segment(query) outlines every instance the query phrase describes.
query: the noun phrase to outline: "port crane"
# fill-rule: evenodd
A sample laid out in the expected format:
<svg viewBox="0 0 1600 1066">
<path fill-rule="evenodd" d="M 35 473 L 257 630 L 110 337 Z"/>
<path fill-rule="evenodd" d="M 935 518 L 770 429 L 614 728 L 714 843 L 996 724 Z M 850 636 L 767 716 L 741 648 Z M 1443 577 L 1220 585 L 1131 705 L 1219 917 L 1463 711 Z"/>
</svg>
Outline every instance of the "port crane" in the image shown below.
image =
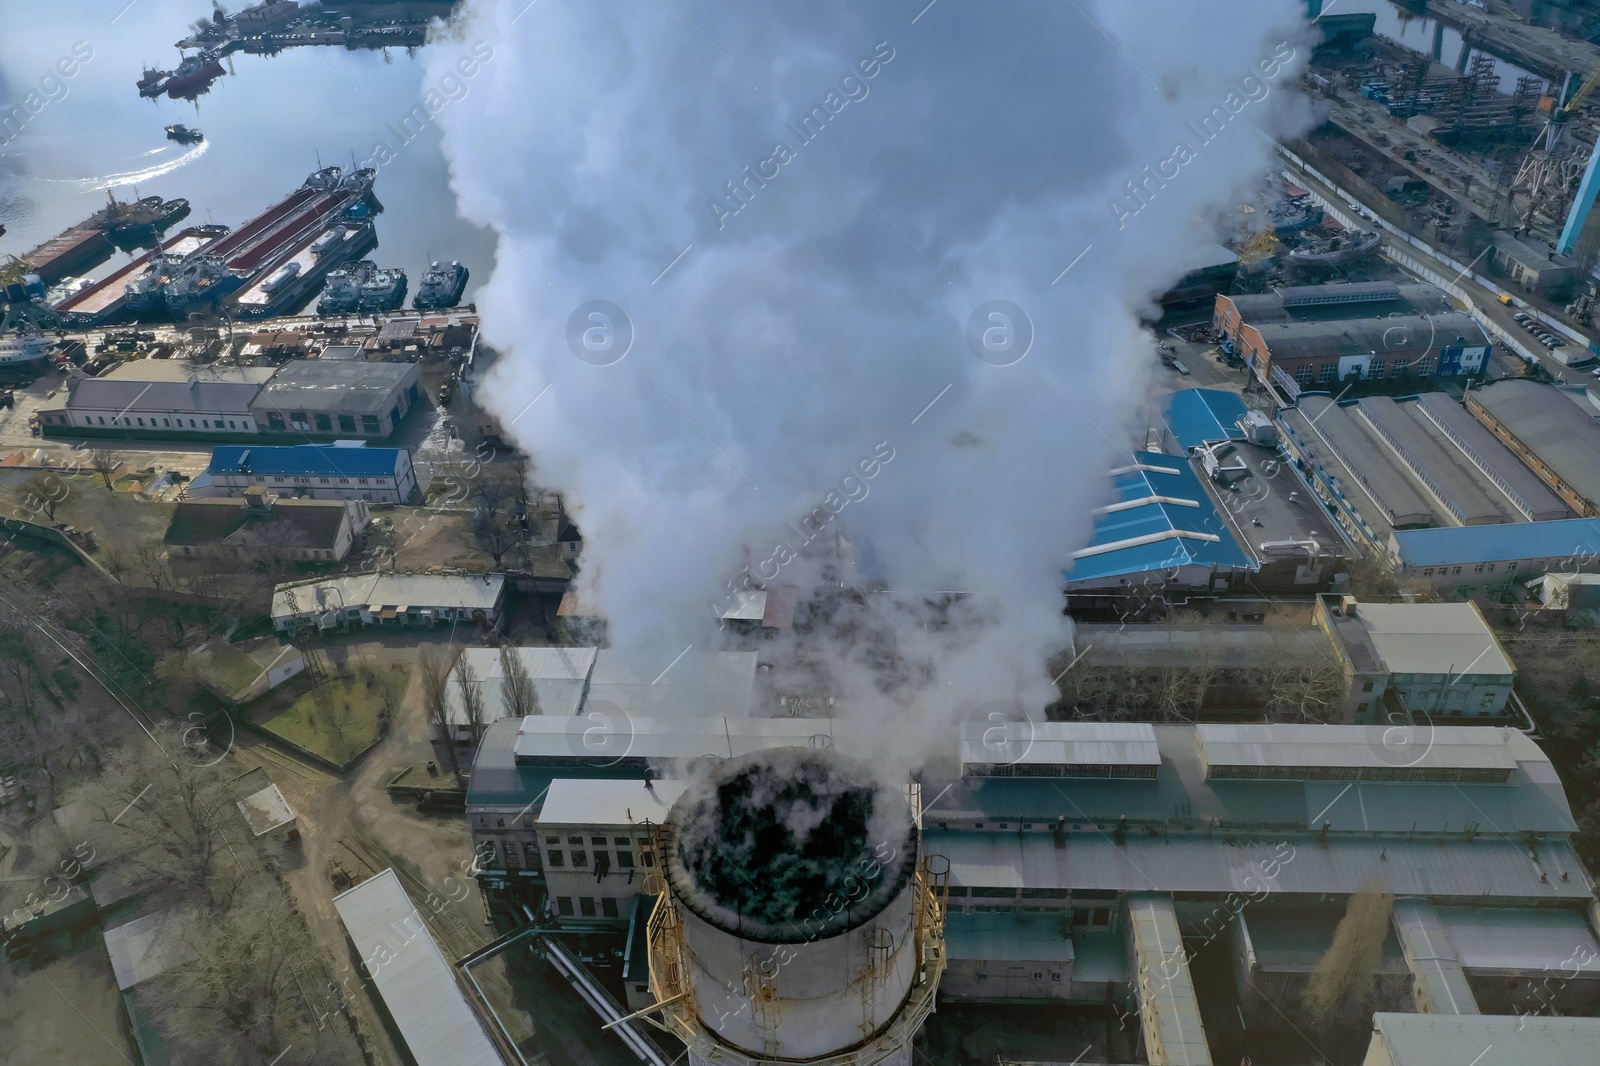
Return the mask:
<svg viewBox="0 0 1600 1066">
<path fill-rule="evenodd" d="M 1508 193 L 1508 200 L 1520 191 L 1527 196 L 1526 206 L 1518 218 L 1519 224 L 1526 228 L 1540 212 L 1553 220 L 1560 220 L 1566 212 L 1574 182 L 1586 171 L 1594 151 L 1573 143 L 1569 131 L 1569 123 L 1600 82 L 1600 68 L 1596 68 L 1562 104 L 1559 97 L 1546 97 L 1541 103 L 1541 110 L 1549 110 L 1549 117 L 1521 165 Z"/>
</svg>

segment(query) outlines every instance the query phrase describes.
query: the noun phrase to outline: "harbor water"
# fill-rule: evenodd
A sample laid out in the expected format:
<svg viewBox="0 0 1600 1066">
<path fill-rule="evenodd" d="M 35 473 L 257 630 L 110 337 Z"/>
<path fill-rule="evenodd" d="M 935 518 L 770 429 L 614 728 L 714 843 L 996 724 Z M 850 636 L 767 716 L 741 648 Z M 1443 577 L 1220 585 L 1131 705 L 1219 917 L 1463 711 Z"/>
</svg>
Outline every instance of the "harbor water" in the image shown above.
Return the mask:
<svg viewBox="0 0 1600 1066">
<path fill-rule="evenodd" d="M 236 227 L 286 195 L 320 165 L 371 165 L 379 170 L 374 191 L 386 210 L 377 219 L 378 248 L 369 258 L 407 271 L 414 291 L 430 259 L 462 261 L 472 272 L 464 303 L 492 271 L 496 240 L 477 217 L 461 218 L 425 95 L 436 109 L 472 106 L 470 78 L 446 88 L 426 86 L 422 56 L 403 49 L 352 52 L 341 47 L 299 47 L 271 56 L 237 53 L 222 62 L 228 72 L 194 101 L 140 98 L 136 85 L 145 67 L 173 68 L 180 58 L 174 45 L 209 5 L 188 0 L 74 0 L 63 4 L 0 4 L 0 226 L 0 256 L 24 253 L 104 206 L 110 190 L 121 200 L 153 195 L 188 198 L 194 211 L 180 226 L 212 222 Z M 184 146 L 167 139 L 164 127 L 178 122 L 202 131 L 205 141 Z M 89 276 L 102 277 L 131 258 L 121 251 Z"/>
</svg>

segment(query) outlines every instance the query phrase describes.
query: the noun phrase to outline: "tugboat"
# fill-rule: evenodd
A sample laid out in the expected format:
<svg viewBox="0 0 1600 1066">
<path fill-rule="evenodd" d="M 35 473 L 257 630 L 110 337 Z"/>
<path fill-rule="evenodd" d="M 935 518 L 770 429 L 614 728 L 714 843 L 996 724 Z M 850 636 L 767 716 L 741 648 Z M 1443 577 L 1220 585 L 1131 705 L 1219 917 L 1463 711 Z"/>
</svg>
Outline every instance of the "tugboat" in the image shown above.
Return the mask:
<svg viewBox="0 0 1600 1066">
<path fill-rule="evenodd" d="M 422 310 L 455 307 L 463 294 L 469 278 L 469 270 L 456 260 L 444 266 L 435 260 L 423 275 L 413 305 L 415 309 Z"/>
<path fill-rule="evenodd" d="M 224 74 L 224 69 L 211 52 L 202 52 L 185 57 L 177 68 L 172 72 L 164 88 L 168 96 L 175 99 L 188 94 L 197 94 L 206 90 L 212 81 Z"/>
<path fill-rule="evenodd" d="M 317 312 L 322 315 L 351 313 L 356 310 L 360 303 L 362 286 L 372 279 L 377 272 L 377 266 L 370 260 L 363 260 L 334 270 L 328 274 L 324 290 L 317 303 Z"/>
<path fill-rule="evenodd" d="M 202 132 L 180 124 L 165 126 L 167 138 L 181 144 L 193 144 L 203 142 L 205 138 Z"/>
<path fill-rule="evenodd" d="M 409 280 L 404 271 L 399 269 L 381 269 L 374 272 L 369 280 L 360 286 L 360 296 L 357 308 L 361 313 L 385 312 L 397 309 L 403 305 Z"/>
<path fill-rule="evenodd" d="M 185 198 L 164 201 L 160 196 L 151 196 L 131 203 L 121 203 L 114 200 L 90 221 L 102 227 L 114 241 L 138 241 L 163 231 L 190 213 L 190 204 Z"/>
<path fill-rule="evenodd" d="M 140 96 L 148 98 L 154 98 L 166 90 L 168 82 L 171 76 L 168 72 L 153 68 L 146 68 L 137 84 Z"/>
<path fill-rule="evenodd" d="M 184 262 L 184 257 L 176 254 L 158 253 L 153 256 L 144 271 L 136 278 L 125 285 L 126 308 L 136 317 L 144 317 L 162 314 L 166 310 L 165 299 L 165 288 L 179 272 Z"/>
</svg>

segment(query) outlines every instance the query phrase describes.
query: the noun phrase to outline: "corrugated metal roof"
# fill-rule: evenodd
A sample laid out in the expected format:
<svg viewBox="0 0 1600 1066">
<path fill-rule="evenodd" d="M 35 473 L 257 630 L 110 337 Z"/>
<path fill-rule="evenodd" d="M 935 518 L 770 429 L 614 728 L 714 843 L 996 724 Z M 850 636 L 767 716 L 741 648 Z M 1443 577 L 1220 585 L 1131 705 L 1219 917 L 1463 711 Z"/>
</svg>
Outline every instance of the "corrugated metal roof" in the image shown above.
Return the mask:
<svg viewBox="0 0 1600 1066">
<path fill-rule="evenodd" d="M 239 801 L 237 805 L 254 835 L 259 836 L 294 821 L 295 813 L 276 784 L 268 784 L 265 788 Z"/>
<path fill-rule="evenodd" d="M 490 1042 L 445 959 L 392 869 L 387 869 L 334 898 L 334 904 L 363 963 L 363 970 L 376 986 L 401 1038 L 418 1066 L 501 1066 L 503 1060 Z"/>
<path fill-rule="evenodd" d="M 1194 388 L 1173 393 L 1167 405 L 1166 418 L 1168 426 L 1180 446 L 1186 450 L 1219 441 L 1244 439 L 1244 434 L 1237 424 L 1248 412 L 1239 394 L 1217 389 Z"/>
<path fill-rule="evenodd" d="M 1575 558 L 1600 554 L 1600 519 L 1589 518 L 1499 526 L 1458 527 L 1396 531 L 1393 535 L 1401 563 L 1408 567 L 1472 564 L 1482 562 Z"/>
<path fill-rule="evenodd" d="M 299 583 L 278 585 L 274 590 L 272 615 L 275 620 L 302 614 L 320 614 L 345 608 L 399 606 L 491 610 L 499 603 L 504 587 L 504 573 L 462 575 L 440 574 L 407 574 L 384 572 L 320 579 Z"/>
<path fill-rule="evenodd" d="M 1060 766 L 1160 766 L 1161 760 L 1153 726 L 1142 723 L 1112 723 L 1008 722 L 964 721 L 961 728 L 961 760 L 964 767 L 974 764 L 1048 764 Z"/>
<path fill-rule="evenodd" d="M 597 649 L 592 647 L 520 647 L 514 649 L 530 678 L 541 716 L 570 717 L 580 712 Z M 485 721 L 493 722 L 509 716 L 499 648 L 466 648 L 452 671 L 447 697 L 449 721 L 458 725 L 466 724 L 456 672 L 462 660 L 470 665 L 484 698 Z"/>
<path fill-rule="evenodd" d="M 1473 390 L 1468 398 L 1480 405 L 1580 495 L 1595 504 L 1600 504 L 1600 465 L 1595 458 L 1600 452 L 1600 425 L 1555 387 L 1524 379 L 1504 379 Z"/>
<path fill-rule="evenodd" d="M 1439 907 L 1436 912 L 1462 965 L 1476 975 L 1517 972 L 1558 973 L 1563 979 L 1600 976 L 1600 945 L 1583 912 L 1568 908 L 1489 908 Z"/>
<path fill-rule="evenodd" d="M 1521 521 L 1524 517 L 1512 501 L 1481 471 L 1450 443 L 1436 424 L 1416 412 L 1416 404 L 1399 404 L 1391 397 L 1377 396 L 1362 398 L 1355 406 L 1367 425 L 1402 461 L 1411 474 L 1430 488 L 1436 498 L 1463 525 L 1474 525 Z"/>
<path fill-rule="evenodd" d="M 1432 1013 L 1456 1015 L 1478 1013 L 1475 997 L 1437 909 L 1427 900 L 1409 898 L 1395 901 L 1393 923 L 1415 982 L 1419 1008 Z"/>
<path fill-rule="evenodd" d="M 394 477 L 402 449 L 305 444 L 288 446 L 218 446 L 213 449 L 208 471 L 214 475 L 309 476 Z"/>
<path fill-rule="evenodd" d="M 1521 1016 L 1401 1014 L 1383 1012 L 1373 1015 L 1374 1041 L 1386 1051 L 1390 1066 L 1589 1066 L 1594 1066 L 1600 1041 L 1600 1018 Z"/>
<path fill-rule="evenodd" d="M 775 747 L 825 745 L 839 732 L 838 724 L 828 720 L 727 718 L 721 717 L 660 719 L 647 716 L 627 716 L 610 722 L 604 753 L 585 743 L 585 737 L 594 738 L 593 730 L 608 727 L 585 716 L 576 718 L 530 717 L 520 720 L 513 742 L 515 755 L 522 759 L 560 759 L 601 761 L 624 757 L 637 760 L 711 757 L 721 759 Z"/>
<path fill-rule="evenodd" d="M 1356 621 L 1365 628 L 1384 665 L 1391 673 L 1414 674 L 1449 674 L 1454 678 L 1475 675 L 1512 675 L 1516 670 L 1475 605 L 1471 602 L 1446 604 L 1362 603 L 1356 608 Z"/>
<path fill-rule="evenodd" d="M 1419 726 L 1397 727 L 1348 725 L 1243 724 L 1202 724 L 1195 726 L 1196 738 L 1207 766 L 1303 767 L 1394 767 L 1516 770 L 1519 752 L 1533 744 L 1519 732 L 1506 728 L 1455 726 Z"/>
<path fill-rule="evenodd" d="M 1531 521 L 1551 521 L 1563 519 L 1571 514 L 1564 503 L 1523 463 L 1458 401 L 1445 393 L 1431 392 L 1418 396 L 1413 409 L 1434 424 L 1466 458 L 1488 474 L 1515 503 L 1524 508 L 1524 513 Z"/>
<path fill-rule="evenodd" d="M 1259 321 L 1255 325 L 1271 351 L 1273 360 L 1304 358 L 1328 359 L 1374 355 L 1392 358 L 1414 356 L 1454 347 L 1484 347 L 1490 344 L 1482 329 L 1470 315 L 1459 311 L 1446 311 L 1428 315 L 1396 315 L 1326 320 Z"/>
<path fill-rule="evenodd" d="M 419 372 L 416 363 L 400 363 L 328 361 L 318 359 L 287 361 L 261 389 L 254 406 L 277 411 L 338 411 L 384 415 L 395 404 L 403 386 L 414 380 Z"/>
<path fill-rule="evenodd" d="M 557 778 L 551 781 L 544 803 L 537 816 L 540 825 L 615 826 L 639 825 L 647 821 L 661 824 L 685 787 L 684 782 L 659 780 L 649 783 L 637 780 Z"/>
<path fill-rule="evenodd" d="M 1071 963 L 1075 955 L 1067 913 L 1059 911 L 1046 913 L 1010 911 L 966 914 L 951 912 L 945 920 L 945 940 L 948 959 L 958 961 L 1029 961 Z"/>
<path fill-rule="evenodd" d="M 1241 550 L 1185 458 L 1150 452 L 1135 452 L 1136 466 L 1113 472 L 1113 487 L 1117 502 L 1099 510 L 1091 545 L 1074 553 L 1074 562 L 1064 578 L 1071 583 L 1196 565 L 1250 569 L 1251 561 Z"/>
<path fill-rule="evenodd" d="M 612 706 L 631 716 L 656 717 L 680 715 L 741 717 L 749 714 L 754 696 L 757 656 L 756 652 L 690 650 L 677 659 L 644 664 L 637 656 L 613 649 L 599 650 L 590 680 L 588 706 Z"/>
<path fill-rule="evenodd" d="M 1302 395 L 1295 408 L 1280 411 L 1280 420 L 1320 463 L 1324 455 L 1331 454 L 1357 483 L 1347 485 L 1338 470 L 1331 471 L 1340 481 L 1340 487 L 1352 502 L 1365 510 L 1370 499 L 1380 510 L 1379 518 L 1389 526 L 1442 524 L 1429 500 L 1401 463 L 1365 425 L 1355 421 L 1349 408 L 1324 395 Z"/>
<path fill-rule="evenodd" d="M 1329 837 L 1326 848 L 1302 829 L 1291 834 L 1260 833 L 1250 836 L 1201 828 L 1177 829 L 1151 836 L 1140 830 L 1129 830 L 1125 845 L 1114 842 L 1114 818 L 1099 829 L 1068 833 L 1065 848 L 1055 848 L 1052 833 L 963 829 L 924 829 L 924 852 L 950 858 L 952 886 L 1109 891 L 1258 895 L 1262 890 L 1302 895 L 1349 895 L 1373 883 L 1396 895 L 1414 895 L 1462 900 L 1587 900 L 1592 896 L 1575 852 L 1565 841 L 1538 844 L 1538 863 L 1530 861 L 1526 840 L 1481 836 L 1474 840 L 1382 838 L 1371 835 Z M 1559 879 L 1560 870 L 1572 875 L 1566 882 Z"/>
<path fill-rule="evenodd" d="M 1170 897 L 1139 893 L 1128 900 L 1129 921 L 1133 942 L 1143 1027 L 1150 1061 L 1171 1066 L 1209 1066 L 1212 1062 L 1188 965 L 1188 957 Z"/>
<path fill-rule="evenodd" d="M 124 924 L 104 930 L 104 940 L 119 991 L 126 991 L 145 981 L 158 976 L 185 962 L 189 953 L 175 930 L 168 930 L 167 925 L 174 915 L 169 909 L 142 916 Z"/>
</svg>

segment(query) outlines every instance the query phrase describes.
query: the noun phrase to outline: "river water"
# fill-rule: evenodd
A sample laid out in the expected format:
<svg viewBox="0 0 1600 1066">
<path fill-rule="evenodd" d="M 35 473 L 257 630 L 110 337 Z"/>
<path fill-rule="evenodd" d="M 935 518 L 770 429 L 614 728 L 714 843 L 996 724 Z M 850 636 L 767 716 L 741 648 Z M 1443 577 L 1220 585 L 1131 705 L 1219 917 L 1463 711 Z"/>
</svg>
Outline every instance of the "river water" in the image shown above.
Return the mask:
<svg viewBox="0 0 1600 1066">
<path fill-rule="evenodd" d="M 176 67 L 175 41 L 187 35 L 189 23 L 210 11 L 206 0 L 62 0 L 58 2 L 0 2 L 0 226 L 0 253 L 22 254 L 103 206 L 110 189 L 121 199 L 139 196 L 186 197 L 194 210 L 177 228 L 211 221 L 236 227 L 288 193 L 321 165 L 381 162 L 374 192 L 386 209 L 377 219 L 379 247 L 369 258 L 408 271 L 413 294 L 430 258 L 463 261 L 473 274 L 464 302 L 491 273 L 496 241 L 478 220 L 459 217 L 436 127 L 414 112 L 425 90 L 422 56 L 405 50 L 348 51 L 340 47 L 302 47 L 269 57 L 238 53 L 223 62 L 232 70 L 195 101 L 140 98 L 135 84 L 145 66 Z M 205 132 L 204 144 L 185 148 L 166 139 L 164 126 L 183 123 Z M 466 85 L 446 107 L 472 106 L 471 85 Z M 91 276 L 100 276 L 127 259 L 120 253 Z"/>
</svg>

